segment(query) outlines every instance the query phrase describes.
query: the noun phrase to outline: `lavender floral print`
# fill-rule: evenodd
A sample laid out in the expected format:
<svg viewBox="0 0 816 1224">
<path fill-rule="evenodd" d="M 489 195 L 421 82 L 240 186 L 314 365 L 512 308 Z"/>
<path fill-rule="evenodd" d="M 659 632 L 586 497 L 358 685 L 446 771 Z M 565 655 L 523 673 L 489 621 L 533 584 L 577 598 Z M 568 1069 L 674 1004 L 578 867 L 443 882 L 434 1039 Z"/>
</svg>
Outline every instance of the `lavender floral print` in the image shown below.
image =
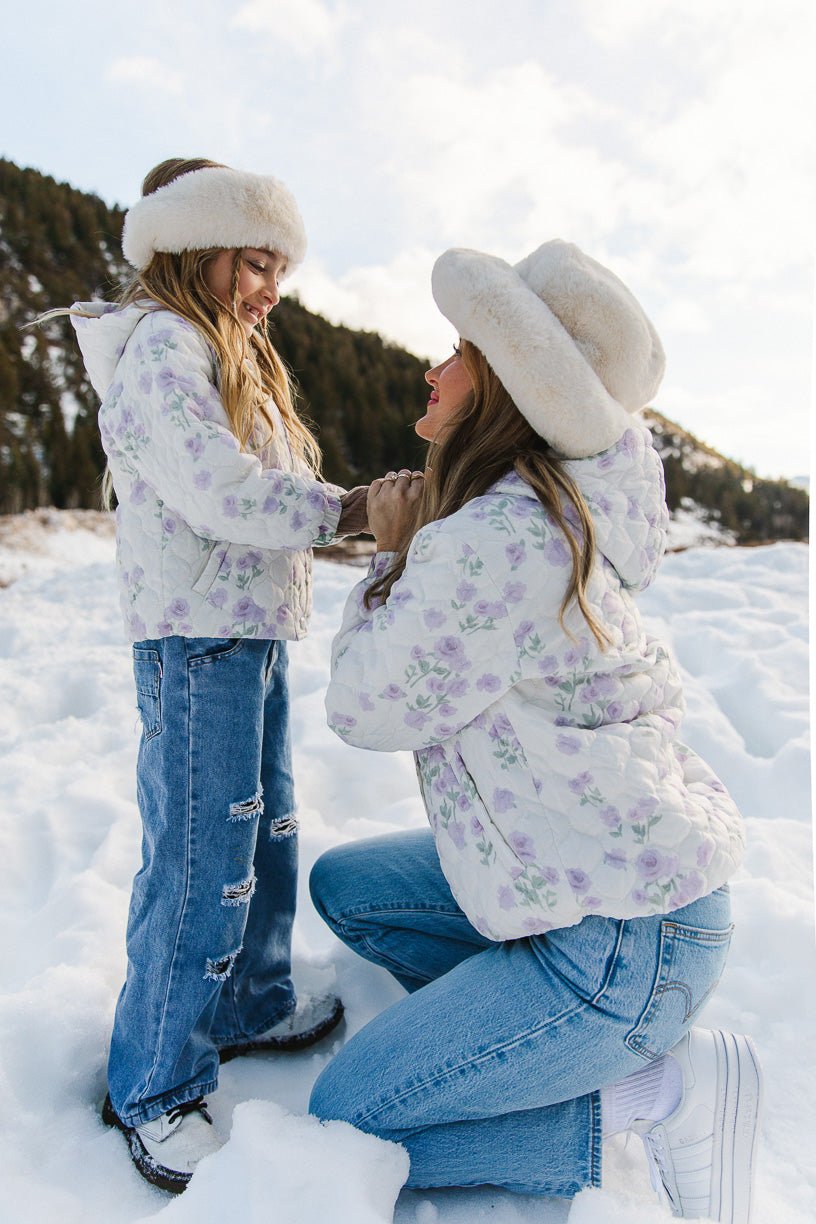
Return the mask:
<svg viewBox="0 0 816 1224">
<path fill-rule="evenodd" d="M 596 457 L 567 464 L 593 513 L 599 554 L 588 587 L 588 602 L 612 635 L 612 646 L 603 653 L 574 606 L 567 612 L 565 634 L 557 620 L 570 569 L 567 544 L 528 486 L 513 473 L 450 518 L 430 525 L 416 535 L 404 574 L 383 606 L 367 611 L 363 592 L 389 564 L 390 554 L 378 554 L 366 579 L 351 594 L 335 644 L 326 706 L 331 727 L 350 744 L 382 751 L 415 750 L 420 784 L 443 868 L 457 900 L 479 931 L 498 941 L 578 923 L 588 913 L 624 918 L 667 912 L 715 889 L 730 876 L 743 854 L 742 822 L 729 794 L 703 761 L 675 738 L 683 711 L 680 682 L 665 648 L 645 632 L 631 594 L 649 584 L 662 557 L 667 522 L 660 462 L 647 430 L 634 423 L 616 446 Z"/>
<path fill-rule="evenodd" d="M 242 453 L 232 432 L 218 393 L 214 356 L 197 330 L 173 313 L 136 306 L 117 311 L 95 303 L 78 307 L 91 317 L 72 318 L 91 380 L 102 400 L 99 417 L 101 435 L 117 493 L 117 543 L 121 603 L 128 634 L 132 640 L 170 635 L 296 639 L 305 635 L 311 606 L 311 547 L 332 540 L 340 514 L 339 490 L 316 480 L 293 458 L 278 411 L 270 404 L 276 428 L 274 441 L 258 454 Z"/>
</svg>

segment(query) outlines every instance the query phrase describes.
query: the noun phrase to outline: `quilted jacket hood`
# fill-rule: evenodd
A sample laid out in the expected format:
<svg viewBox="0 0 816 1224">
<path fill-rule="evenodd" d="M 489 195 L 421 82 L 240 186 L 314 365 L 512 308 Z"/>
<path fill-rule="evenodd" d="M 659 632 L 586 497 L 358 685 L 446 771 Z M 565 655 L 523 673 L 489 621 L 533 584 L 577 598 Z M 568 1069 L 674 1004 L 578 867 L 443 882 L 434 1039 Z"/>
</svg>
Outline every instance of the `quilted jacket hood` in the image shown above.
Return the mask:
<svg viewBox="0 0 816 1224">
<path fill-rule="evenodd" d="M 97 301 L 75 303 L 72 307 L 71 319 L 89 378 L 94 389 L 100 399 L 104 399 L 113 381 L 117 365 L 134 330 L 140 321 L 153 307 L 146 303 L 134 304 L 121 308 L 113 304 Z"/>
<path fill-rule="evenodd" d="M 641 425 L 633 424 L 616 444 L 600 454 L 585 459 L 566 461 L 565 467 L 585 498 L 594 522 L 598 552 L 613 566 L 625 588 L 634 591 L 645 589 L 653 580 L 664 552 L 668 520 L 662 464 L 651 442 L 651 434 Z M 496 491 L 538 502 L 535 494 L 528 484 L 512 472 L 496 485 Z"/>
<path fill-rule="evenodd" d="M 613 447 L 593 457 L 569 462 L 565 465 L 576 481 L 590 508 L 595 526 L 597 548 L 616 570 L 626 588 L 633 591 L 643 590 L 653 581 L 665 550 L 669 518 L 665 500 L 665 485 L 662 463 L 653 445 L 650 432 L 641 425 L 632 424 Z"/>
</svg>

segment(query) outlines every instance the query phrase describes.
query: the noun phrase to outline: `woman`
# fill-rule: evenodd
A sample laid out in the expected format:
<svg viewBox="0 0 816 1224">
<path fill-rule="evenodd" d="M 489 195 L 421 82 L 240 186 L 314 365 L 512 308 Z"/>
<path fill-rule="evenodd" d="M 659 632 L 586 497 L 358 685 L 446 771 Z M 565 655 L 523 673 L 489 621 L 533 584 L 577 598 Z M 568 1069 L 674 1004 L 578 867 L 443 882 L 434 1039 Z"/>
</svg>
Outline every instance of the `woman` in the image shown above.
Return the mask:
<svg viewBox="0 0 816 1224">
<path fill-rule="evenodd" d="M 679 678 L 663 646 L 644 631 L 632 596 L 655 576 L 668 525 L 661 466 L 647 430 L 631 416 L 655 394 L 665 365 L 660 341 L 640 306 L 619 279 L 570 244 L 549 241 L 514 268 L 476 251 L 449 250 L 434 266 L 433 295 L 463 339 L 454 356 L 425 375 L 432 393 L 417 432 L 432 442 L 425 486 L 405 473 L 371 487 L 368 518 L 379 548 L 368 576 L 351 595 L 335 645 L 327 707 L 331 725 L 347 743 L 382 751 L 413 749 L 431 828 L 343 846 L 321 857 L 311 874 L 314 902 L 338 936 L 363 956 L 388 968 L 410 993 L 355 1036 L 316 1082 L 312 1110 L 404 1144 L 411 1157 L 410 1187 L 493 1184 L 528 1193 L 569 1196 L 601 1181 L 602 1137 L 629 1129 L 642 1134 L 656 1188 L 677 1216 L 748 1221 L 761 1079 L 753 1045 L 747 1037 L 690 1028 L 721 975 L 731 934 L 727 881 L 741 859 L 744 831 L 733 801 L 706 764 L 675 738 L 683 707 Z"/>
</svg>

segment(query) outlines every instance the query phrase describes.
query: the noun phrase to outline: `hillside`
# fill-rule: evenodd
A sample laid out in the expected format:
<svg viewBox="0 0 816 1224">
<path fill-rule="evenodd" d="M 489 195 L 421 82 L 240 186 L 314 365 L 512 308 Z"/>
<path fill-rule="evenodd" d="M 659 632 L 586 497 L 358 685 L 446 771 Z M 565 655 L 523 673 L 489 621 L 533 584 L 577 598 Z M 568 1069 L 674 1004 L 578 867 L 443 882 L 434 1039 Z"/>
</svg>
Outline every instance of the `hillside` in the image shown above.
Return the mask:
<svg viewBox="0 0 816 1224">
<path fill-rule="evenodd" d="M 98 480 L 105 462 L 96 432 L 96 400 L 83 369 L 68 320 L 58 319 L 39 329 L 20 329 L 47 308 L 94 296 L 112 297 L 127 272 L 119 247 L 123 212 L 41 173 L 0 158 L 0 515 L 51 504 L 60 508 L 92 508 L 98 505 Z M 288 297 L 274 311 L 276 345 L 300 382 L 302 412 L 318 427 L 327 478 L 342 484 L 362 483 L 393 466 L 421 464 L 423 448 L 410 428 L 424 404 L 423 362 L 375 334 L 334 326 Z M 786 482 L 763 480 L 716 452 L 654 411 L 647 415 L 665 462 L 669 505 L 679 527 L 686 525 L 689 544 L 705 538 L 742 544 L 808 538 L 808 493 Z"/>
</svg>

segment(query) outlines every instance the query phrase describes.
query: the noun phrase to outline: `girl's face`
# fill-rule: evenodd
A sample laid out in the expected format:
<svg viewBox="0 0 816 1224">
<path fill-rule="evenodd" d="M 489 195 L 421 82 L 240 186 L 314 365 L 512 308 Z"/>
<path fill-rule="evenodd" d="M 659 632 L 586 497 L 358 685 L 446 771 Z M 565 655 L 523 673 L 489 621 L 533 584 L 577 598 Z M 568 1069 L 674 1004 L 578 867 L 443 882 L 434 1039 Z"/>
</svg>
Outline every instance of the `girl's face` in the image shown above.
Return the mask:
<svg viewBox="0 0 816 1224">
<path fill-rule="evenodd" d="M 286 267 L 286 259 L 277 253 L 255 248 L 245 248 L 241 253 L 241 264 L 238 281 L 235 305 L 238 316 L 248 335 L 254 328 L 280 300 L 278 282 Z M 235 250 L 222 250 L 207 264 L 203 274 L 205 282 L 212 293 L 228 307 L 232 307 L 231 292 Z"/>
<path fill-rule="evenodd" d="M 445 361 L 427 371 L 424 377 L 431 389 L 425 415 L 415 423 L 415 432 L 426 441 L 434 441 L 449 419 L 464 402 L 474 387 L 463 362 L 458 347 L 453 355 Z"/>
</svg>

